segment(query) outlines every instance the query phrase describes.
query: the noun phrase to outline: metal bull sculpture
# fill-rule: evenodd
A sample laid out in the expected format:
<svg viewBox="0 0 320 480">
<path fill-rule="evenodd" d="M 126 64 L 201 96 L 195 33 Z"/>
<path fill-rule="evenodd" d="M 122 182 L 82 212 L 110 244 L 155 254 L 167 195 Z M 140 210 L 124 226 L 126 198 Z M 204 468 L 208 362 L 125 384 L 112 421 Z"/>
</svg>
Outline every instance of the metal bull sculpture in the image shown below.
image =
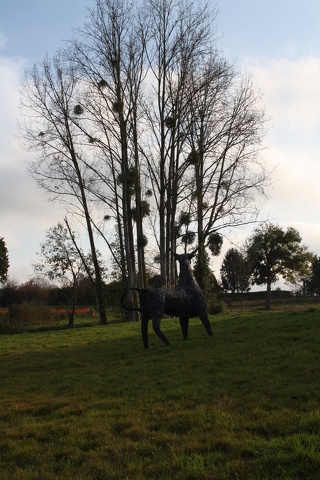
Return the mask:
<svg viewBox="0 0 320 480">
<path fill-rule="evenodd" d="M 171 345 L 169 341 L 160 329 L 161 320 L 164 314 L 179 317 L 184 341 L 188 339 L 188 332 L 189 318 L 199 317 L 209 335 L 213 336 L 211 326 L 209 321 L 207 304 L 204 295 L 196 281 L 192 272 L 190 262 L 197 250 L 189 254 L 174 254 L 175 258 L 180 262 L 180 273 L 177 288 L 171 289 L 153 288 L 136 289 L 139 293 L 140 308 L 129 308 L 124 305 L 124 299 L 127 292 L 122 296 L 121 303 L 122 307 L 130 311 L 139 311 L 141 315 L 141 330 L 144 347 L 148 349 L 148 325 L 150 318 L 152 321 L 153 329 L 160 339 L 168 346 Z"/>
</svg>

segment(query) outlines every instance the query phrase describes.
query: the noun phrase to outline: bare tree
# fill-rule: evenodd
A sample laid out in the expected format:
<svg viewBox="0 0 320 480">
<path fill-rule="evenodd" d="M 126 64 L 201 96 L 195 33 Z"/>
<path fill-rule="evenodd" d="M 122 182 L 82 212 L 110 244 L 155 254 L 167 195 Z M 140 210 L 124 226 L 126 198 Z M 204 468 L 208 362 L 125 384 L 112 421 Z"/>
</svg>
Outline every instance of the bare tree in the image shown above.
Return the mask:
<svg viewBox="0 0 320 480">
<path fill-rule="evenodd" d="M 38 255 L 38 260 L 34 265 L 34 269 L 36 273 L 43 275 L 50 280 L 57 280 L 71 286 L 72 293 L 71 298 L 71 311 L 69 317 L 69 328 L 75 327 L 75 311 L 77 299 L 77 292 L 78 284 L 83 275 L 90 265 L 90 258 L 80 249 L 75 247 L 74 240 L 75 233 L 64 226 L 60 222 L 56 226 L 46 231 L 46 237 L 45 241 L 41 243 L 41 249 Z"/>
<path fill-rule="evenodd" d="M 95 274 L 95 285 L 97 296 L 100 323 L 106 324 L 106 317 L 101 272 L 96 250 L 87 195 L 87 187 L 90 183 L 87 166 L 83 159 L 85 155 L 85 151 L 82 145 L 82 137 L 75 120 L 79 113 L 79 107 L 76 102 L 81 86 L 72 68 L 62 62 L 59 54 L 54 57 L 51 63 L 47 58 L 39 66 L 35 66 L 26 73 L 21 96 L 21 103 L 25 118 L 20 130 L 28 148 L 38 154 L 36 160 L 30 162 L 29 167 L 31 175 L 35 178 L 39 185 L 47 191 L 53 200 L 59 199 L 67 205 L 70 211 L 72 206 L 76 212 L 85 218 L 86 227 L 90 244 Z"/>
<path fill-rule="evenodd" d="M 255 221 L 258 210 L 254 199 L 257 194 L 262 194 L 269 181 L 269 175 L 261 158 L 266 121 L 264 111 L 261 107 L 259 95 L 255 92 L 250 77 L 241 75 L 225 61 L 213 56 L 201 68 L 190 75 L 190 113 L 188 119 L 188 140 L 190 152 L 187 160 L 190 166 L 188 173 L 194 174 L 195 184 L 193 212 L 197 227 L 197 237 L 199 248 L 199 267 L 201 271 L 201 259 L 205 245 L 215 248 L 214 238 L 217 232 L 225 228 L 238 226 L 251 221 Z"/>
<path fill-rule="evenodd" d="M 139 138 L 139 124 L 140 120 L 139 101 L 144 74 L 145 31 L 147 27 L 132 4 L 118 0 L 97 0 L 95 9 L 90 11 L 89 21 L 79 33 L 80 38 L 72 42 L 71 56 L 79 74 L 83 76 L 89 85 L 89 93 L 83 101 L 84 110 L 90 117 L 92 134 L 88 134 L 94 141 L 95 145 L 100 151 L 100 165 L 94 170 L 101 182 L 101 189 L 98 193 L 95 185 L 95 193 L 115 219 L 119 244 L 125 260 L 128 287 L 133 287 L 136 282 L 136 254 L 133 221 L 137 222 L 136 240 L 138 255 L 139 284 L 143 287 L 145 283 L 144 238 L 142 219 L 142 193 L 140 177 Z M 70 56 L 70 50 L 65 53 Z"/>
<path fill-rule="evenodd" d="M 146 286 L 145 268 L 147 252 L 144 217 L 151 211 L 150 221 L 155 237 L 154 244 L 159 254 L 162 286 L 175 282 L 176 268 L 172 253 L 181 239 L 185 247 L 193 241 L 198 243 L 198 269 L 201 273 L 201 259 L 208 261 L 204 251 L 209 246 L 214 255 L 221 243 L 220 231 L 255 220 L 257 211 L 254 200 L 256 194 L 263 194 L 269 177 L 260 158 L 265 130 L 265 117 L 250 77 L 241 74 L 217 53 L 214 25 L 216 14 L 207 4 L 180 0 L 148 0 L 143 9 L 127 0 L 96 0 L 95 8 L 89 11 L 88 20 L 63 52 L 63 63 L 58 55 L 52 64 L 47 60 L 43 63 L 41 73 L 37 67 L 29 73 L 23 97 L 32 121 L 25 125 L 24 134 L 30 147 L 40 152 L 40 158 L 30 167 L 38 182 L 56 198 L 61 198 L 72 208 L 85 216 L 90 241 L 94 245 L 93 231 L 105 239 L 123 279 L 129 288 Z M 109 227 L 116 237 L 110 240 L 104 230 Z M 179 226 L 185 229 L 179 238 Z"/>
<path fill-rule="evenodd" d="M 189 100 L 187 79 L 189 70 L 195 69 L 201 58 L 206 56 L 212 47 L 213 33 L 210 25 L 214 20 L 216 12 L 210 12 L 206 4 L 199 7 L 189 2 L 166 0 L 149 0 L 149 14 L 151 19 L 152 33 L 148 46 L 148 55 L 152 88 L 145 113 L 152 141 L 151 148 L 146 152 L 149 168 L 149 172 L 155 196 L 159 219 L 159 242 L 162 284 L 167 285 L 170 276 L 174 282 L 175 262 L 169 250 L 175 251 L 175 227 L 177 211 L 177 206 L 184 198 L 182 180 L 185 169 L 185 158 L 183 149 L 187 133 L 183 129 L 183 121 L 186 114 Z"/>
</svg>

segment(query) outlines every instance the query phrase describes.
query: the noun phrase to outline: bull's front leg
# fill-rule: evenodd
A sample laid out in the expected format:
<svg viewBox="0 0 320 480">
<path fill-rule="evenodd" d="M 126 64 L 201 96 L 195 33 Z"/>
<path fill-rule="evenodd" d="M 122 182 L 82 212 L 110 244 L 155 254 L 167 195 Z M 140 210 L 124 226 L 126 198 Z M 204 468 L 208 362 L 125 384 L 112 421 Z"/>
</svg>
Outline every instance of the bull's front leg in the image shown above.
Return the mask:
<svg viewBox="0 0 320 480">
<path fill-rule="evenodd" d="M 181 328 L 183 336 L 183 340 L 187 340 L 188 338 L 188 331 L 189 321 L 189 317 L 186 317 L 182 316 L 184 317 L 179 317 L 180 323 Z"/>
<path fill-rule="evenodd" d="M 144 345 L 144 346 L 147 350 L 148 346 L 148 329 L 149 317 L 147 313 L 145 312 L 141 312 L 141 332 Z"/>
</svg>

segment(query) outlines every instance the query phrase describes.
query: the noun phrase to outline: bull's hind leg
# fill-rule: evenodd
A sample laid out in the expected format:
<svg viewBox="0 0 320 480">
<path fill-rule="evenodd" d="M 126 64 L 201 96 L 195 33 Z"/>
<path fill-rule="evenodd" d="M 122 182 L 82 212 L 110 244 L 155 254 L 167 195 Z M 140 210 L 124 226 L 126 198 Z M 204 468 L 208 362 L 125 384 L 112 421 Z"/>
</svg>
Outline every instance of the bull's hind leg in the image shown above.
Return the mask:
<svg viewBox="0 0 320 480">
<path fill-rule="evenodd" d="M 141 314 L 141 332 L 144 345 L 144 346 L 147 350 L 148 346 L 148 328 L 149 318 L 147 313 L 143 312 Z"/>
<path fill-rule="evenodd" d="M 213 336 L 213 334 L 208 316 L 208 315 L 207 311 L 203 311 L 199 313 L 199 317 L 205 328 L 209 336 Z"/>
<path fill-rule="evenodd" d="M 179 317 L 180 321 L 180 324 L 183 336 L 183 339 L 186 340 L 188 339 L 188 331 L 189 321 L 189 317 Z"/>
<path fill-rule="evenodd" d="M 157 316 L 152 318 L 153 328 L 155 332 L 158 336 L 165 344 L 165 345 L 170 346 L 170 342 L 169 341 L 163 333 L 160 328 L 161 317 L 160 317 Z"/>
</svg>

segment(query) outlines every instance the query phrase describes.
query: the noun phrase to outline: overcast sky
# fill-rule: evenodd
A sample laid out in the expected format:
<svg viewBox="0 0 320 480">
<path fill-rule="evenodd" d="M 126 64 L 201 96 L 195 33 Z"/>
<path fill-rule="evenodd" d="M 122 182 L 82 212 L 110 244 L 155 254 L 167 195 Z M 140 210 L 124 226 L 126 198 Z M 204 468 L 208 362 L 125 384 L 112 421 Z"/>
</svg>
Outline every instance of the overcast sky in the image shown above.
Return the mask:
<svg viewBox="0 0 320 480">
<path fill-rule="evenodd" d="M 271 118 L 268 139 L 268 150 L 264 153 L 265 162 L 276 167 L 273 186 L 269 191 L 269 199 L 264 205 L 262 216 L 284 227 L 293 226 L 301 233 L 303 243 L 320 256 L 320 112 L 320 0 L 220 0 L 217 4 L 219 12 L 217 19 L 218 31 L 222 36 L 218 44 L 220 51 L 239 67 L 251 71 L 257 89 L 263 92 L 263 101 L 267 114 Z M 43 59 L 47 52 L 51 57 L 67 38 L 72 36 L 72 26 L 77 27 L 82 25 L 87 14 L 86 6 L 94 6 L 94 0 L 11 0 L 0 4 L 0 237 L 4 237 L 9 252 L 10 262 L 9 276 L 21 282 L 28 280 L 32 274 L 31 264 L 35 259 L 40 243 L 44 238 L 46 229 L 55 225 L 64 215 L 61 207 L 48 204 L 44 192 L 38 189 L 27 172 L 26 161 L 30 154 L 22 150 L 15 136 L 17 129 L 19 90 L 23 73 L 26 68 Z M 253 228 L 237 232 L 231 239 L 238 244 L 252 232 Z M 217 260 L 215 264 L 216 274 L 220 268 L 221 260 Z"/>
</svg>

